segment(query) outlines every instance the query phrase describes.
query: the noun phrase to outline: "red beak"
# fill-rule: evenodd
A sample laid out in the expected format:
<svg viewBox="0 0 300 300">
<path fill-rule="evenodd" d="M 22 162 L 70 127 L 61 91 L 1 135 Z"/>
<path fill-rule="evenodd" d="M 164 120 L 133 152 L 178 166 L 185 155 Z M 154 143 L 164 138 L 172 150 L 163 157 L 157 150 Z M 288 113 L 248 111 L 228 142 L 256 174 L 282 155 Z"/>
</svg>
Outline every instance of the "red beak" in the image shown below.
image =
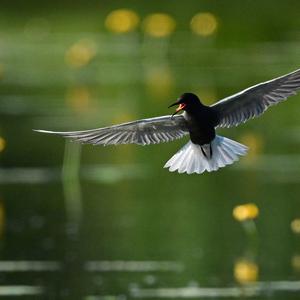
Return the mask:
<svg viewBox="0 0 300 300">
<path fill-rule="evenodd" d="M 186 104 L 184 103 L 180 103 L 175 112 L 175 113 L 172 114 L 172 117 L 182 110 L 186 107 Z M 174 105 L 177 104 L 176 102 Z"/>
<path fill-rule="evenodd" d="M 186 105 L 185 103 L 180 103 L 180 104 L 176 110 L 176 113 L 184 109 Z"/>
</svg>

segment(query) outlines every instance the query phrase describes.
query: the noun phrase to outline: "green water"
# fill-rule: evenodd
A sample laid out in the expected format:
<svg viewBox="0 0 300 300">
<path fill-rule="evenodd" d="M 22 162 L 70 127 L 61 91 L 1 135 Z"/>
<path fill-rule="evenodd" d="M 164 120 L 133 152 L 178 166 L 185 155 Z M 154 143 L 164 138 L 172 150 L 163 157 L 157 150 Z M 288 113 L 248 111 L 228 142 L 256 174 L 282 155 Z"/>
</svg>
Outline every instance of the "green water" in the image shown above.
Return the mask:
<svg viewBox="0 0 300 300">
<path fill-rule="evenodd" d="M 113 147 L 97 147 L 67 143 L 62 138 L 35 133 L 31 129 L 76 130 L 94 128 L 124 121 L 172 113 L 167 107 L 183 92 L 194 91 L 208 104 L 256 83 L 279 76 L 299 68 L 300 54 L 299 1 L 278 2 L 266 1 L 259 3 L 232 1 L 225 7 L 207 2 L 190 1 L 189 7 L 178 1 L 176 7 L 169 3 L 132 1 L 124 2 L 92 2 L 87 6 L 80 2 L 72 7 L 66 3 L 42 5 L 32 1 L 26 7 L 7 3 L 0 13 L 0 137 L 6 141 L 0 155 L 0 297 L 21 299 L 177 299 L 181 298 L 214 299 L 252 298 L 257 299 L 300 299 L 300 235 L 294 232 L 300 213 L 299 187 L 300 177 L 300 124 L 299 95 L 270 110 L 263 117 L 236 128 L 218 131 L 223 135 L 246 144 L 251 148 L 249 155 L 233 165 L 210 174 L 196 175 L 179 175 L 163 169 L 164 163 L 187 142 L 187 138 L 171 143 L 144 147 L 133 145 Z M 162 39 L 146 35 L 141 24 L 135 31 L 124 34 L 113 34 L 104 27 L 105 18 L 112 10 L 125 7 L 134 10 L 142 20 L 149 14 L 162 11 L 173 17 L 177 26 L 174 32 Z M 188 28 L 192 16 L 201 11 L 209 11 L 217 18 L 217 32 L 205 37 L 196 35 Z M 243 223 L 233 219 L 233 208 L 246 203 L 255 203 L 260 211 L 256 220 Z"/>
</svg>

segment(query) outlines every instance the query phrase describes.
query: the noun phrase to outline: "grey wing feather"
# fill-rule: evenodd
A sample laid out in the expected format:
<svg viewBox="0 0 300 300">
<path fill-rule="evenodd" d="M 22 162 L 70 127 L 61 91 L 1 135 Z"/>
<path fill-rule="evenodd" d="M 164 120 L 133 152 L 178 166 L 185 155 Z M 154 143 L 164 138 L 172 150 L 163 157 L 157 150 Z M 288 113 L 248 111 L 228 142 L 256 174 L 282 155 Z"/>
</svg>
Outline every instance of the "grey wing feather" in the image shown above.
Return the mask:
<svg viewBox="0 0 300 300">
<path fill-rule="evenodd" d="M 290 96 L 295 95 L 300 88 L 300 69 L 288 74 L 269 81 L 258 84 L 222 100 L 211 106 L 217 113 L 219 117 L 219 122 L 218 127 L 227 127 L 236 126 L 252 118 L 259 116 L 271 106 L 276 104 L 285 100 Z"/>
<path fill-rule="evenodd" d="M 182 115 L 172 117 L 171 115 L 166 116 L 144 119 L 112 126 L 90 130 L 81 131 L 61 132 L 38 130 L 34 130 L 39 132 L 60 135 L 64 137 L 69 138 L 74 141 L 98 145 L 107 145 L 128 144 L 132 143 L 142 145 L 156 144 L 162 142 L 168 142 L 182 137 L 188 133 L 186 122 Z"/>
</svg>

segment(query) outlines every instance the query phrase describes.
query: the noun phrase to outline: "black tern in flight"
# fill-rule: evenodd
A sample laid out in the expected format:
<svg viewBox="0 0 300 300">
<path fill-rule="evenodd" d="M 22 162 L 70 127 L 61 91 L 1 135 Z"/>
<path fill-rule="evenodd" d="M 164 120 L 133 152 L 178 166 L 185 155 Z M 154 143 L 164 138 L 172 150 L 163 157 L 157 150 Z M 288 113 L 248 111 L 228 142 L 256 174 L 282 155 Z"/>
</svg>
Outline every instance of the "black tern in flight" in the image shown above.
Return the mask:
<svg viewBox="0 0 300 300">
<path fill-rule="evenodd" d="M 259 116 L 271 106 L 285 100 L 290 96 L 295 95 L 300 88 L 300 68 L 292 73 L 255 85 L 229 97 L 223 99 L 210 106 L 204 105 L 194 93 L 185 93 L 173 104 L 168 107 L 178 105 L 176 112 L 172 115 L 144 119 L 103 128 L 82 131 L 60 132 L 40 130 L 35 131 L 60 135 L 77 142 L 99 145 L 135 144 L 146 145 L 167 142 L 189 135 L 190 141 L 173 156 L 165 165 L 171 172 L 176 171 L 189 174 L 215 171 L 238 160 L 240 156 L 246 155 L 248 147 L 225 137 L 216 135 L 216 129 L 220 127 L 228 127 L 237 126 L 252 118 Z M 181 115 L 176 115 L 179 111 L 183 111 Z"/>
</svg>

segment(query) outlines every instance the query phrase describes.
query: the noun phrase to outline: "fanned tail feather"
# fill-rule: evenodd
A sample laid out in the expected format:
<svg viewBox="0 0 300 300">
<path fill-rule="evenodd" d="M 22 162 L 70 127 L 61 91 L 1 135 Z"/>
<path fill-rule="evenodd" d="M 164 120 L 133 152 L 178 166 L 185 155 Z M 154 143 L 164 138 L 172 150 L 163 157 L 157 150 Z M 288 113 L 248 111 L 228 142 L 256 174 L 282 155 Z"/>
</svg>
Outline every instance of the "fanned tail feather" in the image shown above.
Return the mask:
<svg viewBox="0 0 300 300">
<path fill-rule="evenodd" d="M 194 144 L 190 141 L 183 147 L 166 163 L 164 167 L 169 169 L 170 172 L 177 171 L 180 173 L 185 173 L 189 174 L 196 173 L 200 174 L 207 170 L 209 172 L 218 170 L 220 168 L 233 163 L 239 159 L 239 156 L 243 156 L 247 154 L 248 147 L 244 145 L 232 140 L 225 137 L 220 136 L 216 136 L 214 140 L 210 144 L 199 146 L 201 145 Z"/>
</svg>

